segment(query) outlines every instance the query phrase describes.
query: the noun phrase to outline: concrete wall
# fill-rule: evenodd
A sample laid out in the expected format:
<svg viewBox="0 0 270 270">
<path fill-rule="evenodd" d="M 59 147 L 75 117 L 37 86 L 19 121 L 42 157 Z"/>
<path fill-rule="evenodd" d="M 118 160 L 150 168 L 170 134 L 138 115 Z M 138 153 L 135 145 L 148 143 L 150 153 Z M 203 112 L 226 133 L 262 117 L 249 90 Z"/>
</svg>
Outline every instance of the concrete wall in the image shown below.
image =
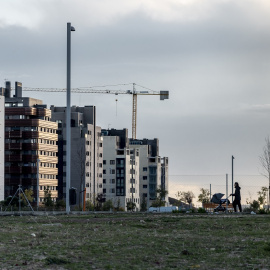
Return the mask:
<svg viewBox="0 0 270 270">
<path fill-rule="evenodd" d="M 0 96 L 0 201 L 4 200 L 4 177 L 5 173 L 4 169 L 4 163 L 5 147 L 4 143 L 5 135 L 4 137 L 5 127 L 5 98 L 4 96 Z"/>
</svg>

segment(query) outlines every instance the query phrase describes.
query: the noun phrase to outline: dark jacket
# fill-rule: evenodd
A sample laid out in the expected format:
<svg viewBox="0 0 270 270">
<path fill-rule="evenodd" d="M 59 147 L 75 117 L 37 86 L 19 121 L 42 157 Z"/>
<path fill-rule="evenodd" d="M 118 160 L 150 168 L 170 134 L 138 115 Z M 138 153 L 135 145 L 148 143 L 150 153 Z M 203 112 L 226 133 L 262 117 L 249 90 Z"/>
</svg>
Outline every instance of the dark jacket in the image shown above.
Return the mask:
<svg viewBox="0 0 270 270">
<path fill-rule="evenodd" d="M 239 200 L 240 202 L 241 198 L 240 191 L 241 187 L 237 186 L 235 188 L 235 193 L 231 195 L 234 196 L 235 196 L 235 200 Z"/>
</svg>

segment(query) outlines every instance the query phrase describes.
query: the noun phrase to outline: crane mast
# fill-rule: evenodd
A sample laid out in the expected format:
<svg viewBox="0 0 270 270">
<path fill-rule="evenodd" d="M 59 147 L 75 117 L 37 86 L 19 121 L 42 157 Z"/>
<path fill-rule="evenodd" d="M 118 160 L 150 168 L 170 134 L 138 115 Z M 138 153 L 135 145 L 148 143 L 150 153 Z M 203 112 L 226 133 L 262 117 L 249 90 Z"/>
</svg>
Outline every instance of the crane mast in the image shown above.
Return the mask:
<svg viewBox="0 0 270 270">
<path fill-rule="evenodd" d="M 100 94 L 112 94 L 116 95 L 123 94 L 127 94 L 132 95 L 132 139 L 136 139 L 137 119 L 137 96 L 140 95 L 159 95 L 161 100 L 169 99 L 169 91 L 155 91 L 148 89 L 144 87 L 142 87 L 148 90 L 142 91 L 136 91 L 136 87 L 135 89 L 136 84 L 134 82 L 133 84 L 133 89 L 131 90 L 115 90 L 105 89 L 99 90 L 92 88 L 94 87 L 71 88 L 71 92 L 74 93 L 79 93 Z M 23 91 L 44 92 L 66 92 L 66 88 L 39 88 L 25 87 L 24 86 Z"/>
</svg>

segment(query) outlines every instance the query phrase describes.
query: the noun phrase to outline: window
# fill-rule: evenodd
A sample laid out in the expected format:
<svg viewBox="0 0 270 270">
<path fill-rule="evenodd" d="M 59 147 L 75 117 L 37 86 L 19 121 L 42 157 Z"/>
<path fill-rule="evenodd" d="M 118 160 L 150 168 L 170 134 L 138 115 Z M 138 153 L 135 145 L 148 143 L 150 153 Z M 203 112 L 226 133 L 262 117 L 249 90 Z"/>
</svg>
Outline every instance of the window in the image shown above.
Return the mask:
<svg viewBox="0 0 270 270">
<path fill-rule="evenodd" d="M 104 168 L 103 173 L 104 174 L 106 174 L 106 170 Z"/>
<path fill-rule="evenodd" d="M 103 160 L 103 165 L 106 165 L 106 160 Z"/>
<path fill-rule="evenodd" d="M 147 167 L 143 167 L 143 171 L 147 171 Z"/>
<path fill-rule="evenodd" d="M 114 169 L 110 169 L 110 174 L 115 174 L 115 170 Z"/>
<path fill-rule="evenodd" d="M 114 184 L 115 183 L 115 179 L 110 179 L 110 183 Z"/>
<path fill-rule="evenodd" d="M 110 165 L 114 165 L 115 164 L 115 160 L 110 160 Z"/>
<path fill-rule="evenodd" d="M 143 185 L 143 188 L 147 188 L 147 185 Z"/>
<path fill-rule="evenodd" d="M 106 179 L 103 179 L 103 184 L 106 184 Z"/>
<path fill-rule="evenodd" d="M 103 189 L 103 193 L 106 193 L 106 189 Z"/>
<path fill-rule="evenodd" d="M 143 180 L 147 180 L 147 176 L 143 176 Z"/>
</svg>

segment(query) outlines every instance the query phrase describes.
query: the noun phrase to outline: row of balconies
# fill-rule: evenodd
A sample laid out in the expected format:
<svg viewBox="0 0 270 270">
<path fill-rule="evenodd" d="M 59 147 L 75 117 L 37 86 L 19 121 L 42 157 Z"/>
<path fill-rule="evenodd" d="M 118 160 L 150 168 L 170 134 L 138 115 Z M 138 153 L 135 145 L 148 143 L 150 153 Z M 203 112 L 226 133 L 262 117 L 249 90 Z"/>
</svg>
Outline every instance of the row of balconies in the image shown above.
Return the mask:
<svg viewBox="0 0 270 270">
<path fill-rule="evenodd" d="M 37 173 L 37 167 L 27 166 L 6 166 L 5 169 L 5 173 L 8 174 L 33 174 Z M 57 168 L 45 167 L 40 167 L 39 169 L 39 173 L 42 174 L 49 174 L 56 175 L 58 174 L 58 170 Z"/>
<path fill-rule="evenodd" d="M 37 159 L 40 159 L 40 162 L 52 163 L 56 163 L 58 162 L 58 158 L 53 156 L 47 156 L 31 155 L 13 154 L 11 155 L 5 155 L 5 161 L 8 162 L 37 162 Z"/>
<path fill-rule="evenodd" d="M 39 119 L 6 119 L 5 122 L 5 126 L 8 127 L 15 127 L 13 126 L 22 127 L 35 127 L 39 126 L 46 128 L 56 129 L 58 128 L 58 124 L 55 122 L 48 121 Z"/>
<path fill-rule="evenodd" d="M 30 185 L 34 185 L 34 187 L 37 183 L 37 179 L 35 178 L 14 178 L 10 177 L 12 178 L 5 178 L 5 185 L 18 185 L 20 183 L 23 185 L 27 186 Z"/>
<path fill-rule="evenodd" d="M 47 151 L 56 152 L 58 151 L 58 147 L 59 146 L 50 144 L 34 143 L 6 143 L 5 146 L 5 150 L 40 150 Z"/>
<path fill-rule="evenodd" d="M 58 135 L 55 133 L 48 133 L 37 131 L 21 131 L 18 130 L 14 131 L 6 131 L 5 134 L 5 138 L 8 139 L 19 139 L 21 138 L 26 139 L 33 138 L 33 139 L 37 138 L 42 139 L 53 140 L 57 141 L 58 139 Z"/>
</svg>

